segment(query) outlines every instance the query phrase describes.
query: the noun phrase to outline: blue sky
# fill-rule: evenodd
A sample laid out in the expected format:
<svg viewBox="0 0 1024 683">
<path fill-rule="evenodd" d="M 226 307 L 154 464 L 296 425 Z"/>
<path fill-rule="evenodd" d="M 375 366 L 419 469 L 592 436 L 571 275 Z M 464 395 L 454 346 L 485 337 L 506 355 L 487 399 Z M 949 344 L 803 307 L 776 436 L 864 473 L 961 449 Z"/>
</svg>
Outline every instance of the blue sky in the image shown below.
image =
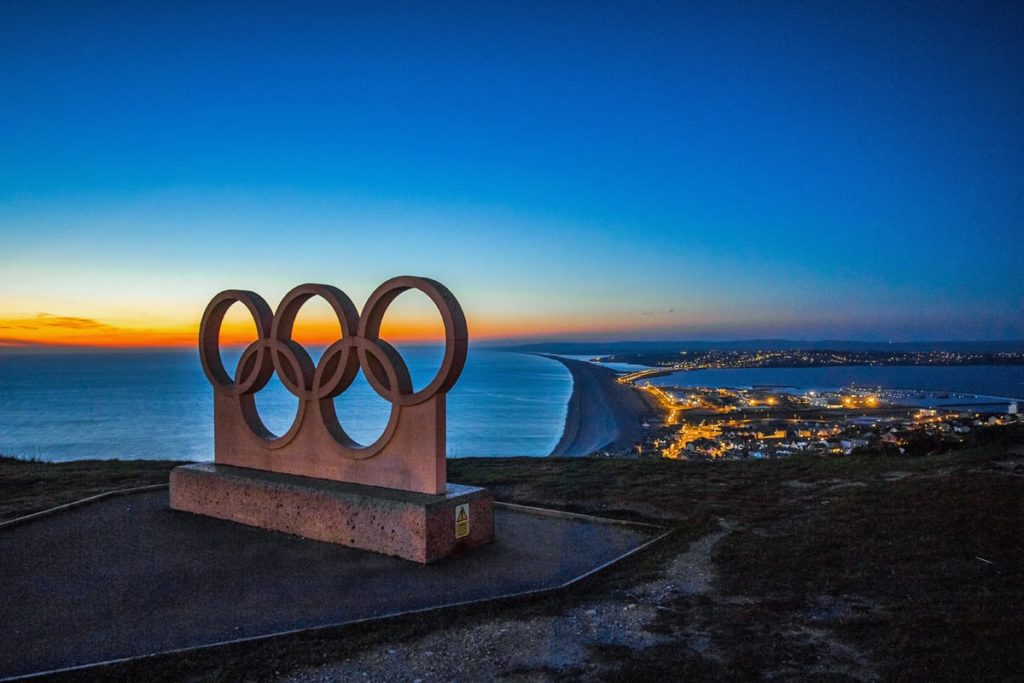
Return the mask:
<svg viewBox="0 0 1024 683">
<path fill-rule="evenodd" d="M 317 280 L 338 284 L 358 302 L 382 279 L 405 272 L 436 276 L 458 294 L 479 337 L 712 338 L 1014 339 L 1024 337 L 1023 217 L 1024 207 L 1024 8 L 1014 3 L 293 3 L 39 3 L 5 4 L 0 20 L 0 319 L 27 321 L 42 314 L 93 320 L 112 329 L 179 328 L 195 323 L 210 296 L 227 287 L 255 288 L 272 301 L 297 282 Z"/>
</svg>

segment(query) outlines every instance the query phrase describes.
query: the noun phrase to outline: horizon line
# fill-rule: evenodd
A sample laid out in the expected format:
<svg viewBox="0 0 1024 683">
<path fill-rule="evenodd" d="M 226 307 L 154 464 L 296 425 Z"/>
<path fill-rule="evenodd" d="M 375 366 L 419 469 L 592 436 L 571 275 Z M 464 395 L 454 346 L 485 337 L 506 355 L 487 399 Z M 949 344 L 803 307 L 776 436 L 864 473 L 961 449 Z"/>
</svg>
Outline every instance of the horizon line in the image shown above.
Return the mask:
<svg viewBox="0 0 1024 683">
<path fill-rule="evenodd" d="M 517 338 L 484 338 L 470 341 L 470 346 L 501 348 L 522 348 L 567 345 L 601 347 L 634 345 L 638 346 L 667 345 L 691 345 L 782 344 L 804 345 L 849 344 L 881 346 L 936 345 L 963 345 L 1024 346 L 1024 338 L 1004 340 L 978 338 L 974 339 L 915 339 L 899 341 L 846 338 L 739 337 L 735 338 L 701 339 L 689 338 L 596 340 L 583 338 L 562 338 L 552 339 L 521 337 Z M 141 351 L 168 352 L 198 349 L 198 341 L 186 343 L 105 343 L 87 344 L 40 342 L 19 342 L 13 343 L 0 341 L 0 354 L 41 353 L 137 352 Z M 444 339 L 407 339 L 390 342 L 398 346 L 442 346 Z M 242 349 L 252 342 L 232 342 L 223 344 L 221 348 Z M 311 348 L 325 347 L 333 342 L 311 341 L 305 343 Z"/>
</svg>

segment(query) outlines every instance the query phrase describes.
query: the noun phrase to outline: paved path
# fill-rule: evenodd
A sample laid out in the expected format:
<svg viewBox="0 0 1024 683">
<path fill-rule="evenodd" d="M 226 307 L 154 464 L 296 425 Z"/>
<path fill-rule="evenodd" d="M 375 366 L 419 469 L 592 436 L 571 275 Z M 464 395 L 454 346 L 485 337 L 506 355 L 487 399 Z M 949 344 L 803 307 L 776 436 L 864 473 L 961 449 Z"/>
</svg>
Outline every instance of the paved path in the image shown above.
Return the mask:
<svg viewBox="0 0 1024 683">
<path fill-rule="evenodd" d="M 652 537 L 646 529 L 495 509 L 496 542 L 429 566 L 170 510 L 166 490 L 112 498 L 0 530 L 0 576 L 4 581 L 0 620 L 4 627 L 4 645 L 0 650 L 0 678 L 15 675 L 365 618 L 560 585 L 626 552 Z"/>
</svg>

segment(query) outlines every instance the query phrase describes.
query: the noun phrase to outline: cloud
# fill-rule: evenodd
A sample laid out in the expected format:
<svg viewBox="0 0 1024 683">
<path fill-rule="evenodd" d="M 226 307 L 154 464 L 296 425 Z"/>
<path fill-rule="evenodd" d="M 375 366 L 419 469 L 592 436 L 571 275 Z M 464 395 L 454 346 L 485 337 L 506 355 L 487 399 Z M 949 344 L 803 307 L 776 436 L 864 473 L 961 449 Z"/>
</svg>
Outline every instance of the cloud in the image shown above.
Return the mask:
<svg viewBox="0 0 1024 683">
<path fill-rule="evenodd" d="M 110 330 L 115 328 L 94 319 L 68 316 L 60 316 L 42 312 L 31 318 L 9 319 L 0 319 L 0 329 L 39 330 L 56 328 L 74 330 Z"/>
<path fill-rule="evenodd" d="M 38 342 L 18 338 L 4 337 L 0 336 L 0 348 L 5 348 L 9 347 L 18 348 L 34 348 L 42 345 Z"/>
<path fill-rule="evenodd" d="M 15 318 L 0 318 L 0 348 L 44 348 L 49 346 L 62 347 L 94 343 L 125 333 L 121 329 L 91 318 L 57 315 L 42 311 L 33 317 Z"/>
<path fill-rule="evenodd" d="M 11 318 L 0 318 L 0 348 L 39 348 L 52 347 L 65 349 L 75 347 L 89 348 L 96 347 L 146 347 L 150 346 L 173 347 L 193 345 L 196 339 L 196 330 L 192 328 L 168 328 L 122 327 L 91 318 L 60 315 L 42 312 L 33 317 Z"/>
</svg>

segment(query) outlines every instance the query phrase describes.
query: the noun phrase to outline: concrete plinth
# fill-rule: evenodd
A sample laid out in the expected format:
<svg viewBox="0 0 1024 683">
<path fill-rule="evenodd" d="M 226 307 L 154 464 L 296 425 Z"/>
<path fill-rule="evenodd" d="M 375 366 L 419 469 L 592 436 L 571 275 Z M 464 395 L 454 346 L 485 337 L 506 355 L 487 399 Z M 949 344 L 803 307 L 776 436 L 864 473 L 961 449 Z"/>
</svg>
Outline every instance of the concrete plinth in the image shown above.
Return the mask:
<svg viewBox="0 0 1024 683">
<path fill-rule="evenodd" d="M 427 563 L 443 558 L 463 549 L 491 542 L 494 536 L 492 496 L 486 489 L 448 483 L 445 495 L 431 495 L 231 466 L 204 463 L 176 467 L 170 475 L 170 506 L 174 509 L 238 522 L 243 524 Z"/>
</svg>

